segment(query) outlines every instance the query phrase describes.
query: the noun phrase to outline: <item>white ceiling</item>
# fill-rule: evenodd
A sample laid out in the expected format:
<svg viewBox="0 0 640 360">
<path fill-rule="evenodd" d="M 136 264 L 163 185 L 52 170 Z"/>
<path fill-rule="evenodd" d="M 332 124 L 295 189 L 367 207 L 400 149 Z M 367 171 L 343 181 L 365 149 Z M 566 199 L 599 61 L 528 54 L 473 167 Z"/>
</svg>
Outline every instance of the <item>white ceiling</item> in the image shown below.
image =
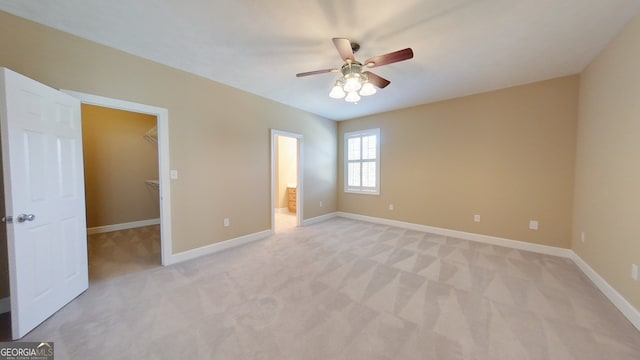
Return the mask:
<svg viewBox="0 0 640 360">
<path fill-rule="evenodd" d="M 640 0 L 306 0 L 41 0 L 0 0 L 0 9 L 78 36 L 186 71 L 331 119 L 342 120 L 567 75 L 579 73 L 615 35 L 628 20 L 640 11 Z M 360 60 L 408 47 L 413 48 L 415 59 L 371 69 L 377 74 L 391 81 L 391 85 L 354 105 L 329 98 L 328 93 L 337 77 L 335 72 L 296 79 L 296 73 L 320 69 L 339 67 L 342 63 L 331 41 L 331 37 L 345 37 L 359 42 L 362 48 L 355 56 Z"/>
</svg>

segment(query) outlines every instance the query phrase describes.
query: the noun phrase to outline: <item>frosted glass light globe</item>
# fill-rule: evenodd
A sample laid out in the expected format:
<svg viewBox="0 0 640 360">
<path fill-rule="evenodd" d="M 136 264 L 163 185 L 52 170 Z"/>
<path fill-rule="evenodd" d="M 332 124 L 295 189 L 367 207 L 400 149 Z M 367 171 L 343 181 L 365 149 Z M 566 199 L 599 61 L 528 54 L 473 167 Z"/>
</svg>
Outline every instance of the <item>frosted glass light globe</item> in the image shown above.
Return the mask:
<svg viewBox="0 0 640 360">
<path fill-rule="evenodd" d="M 353 92 L 348 92 L 347 97 L 346 95 L 345 101 L 354 103 L 355 102 L 359 101 L 361 98 L 356 91 L 351 91 Z"/>
<path fill-rule="evenodd" d="M 364 83 L 364 84 L 359 92 L 360 95 L 363 96 L 369 96 L 375 94 L 377 90 L 375 88 L 371 83 L 368 82 Z"/>
<path fill-rule="evenodd" d="M 344 91 L 348 93 L 358 91 L 361 87 L 362 85 L 359 76 L 353 74 L 349 74 L 345 76 L 345 80 Z"/>
<path fill-rule="evenodd" d="M 336 82 L 329 95 L 332 98 L 336 99 L 340 99 L 344 97 L 346 95 L 342 88 L 338 82 Z"/>
</svg>

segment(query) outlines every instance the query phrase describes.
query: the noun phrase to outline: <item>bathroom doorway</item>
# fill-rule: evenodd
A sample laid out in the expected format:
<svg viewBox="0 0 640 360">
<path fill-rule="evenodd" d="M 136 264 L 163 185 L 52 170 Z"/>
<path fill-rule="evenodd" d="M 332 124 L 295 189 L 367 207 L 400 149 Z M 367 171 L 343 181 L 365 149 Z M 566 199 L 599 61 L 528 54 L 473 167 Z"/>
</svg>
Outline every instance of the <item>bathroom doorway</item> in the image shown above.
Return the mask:
<svg viewBox="0 0 640 360">
<path fill-rule="evenodd" d="M 272 154 L 272 227 L 274 232 L 287 231 L 300 225 L 302 213 L 302 180 L 301 175 L 302 153 L 302 135 L 298 134 L 280 131 L 276 130 L 272 130 L 271 144 Z"/>
</svg>

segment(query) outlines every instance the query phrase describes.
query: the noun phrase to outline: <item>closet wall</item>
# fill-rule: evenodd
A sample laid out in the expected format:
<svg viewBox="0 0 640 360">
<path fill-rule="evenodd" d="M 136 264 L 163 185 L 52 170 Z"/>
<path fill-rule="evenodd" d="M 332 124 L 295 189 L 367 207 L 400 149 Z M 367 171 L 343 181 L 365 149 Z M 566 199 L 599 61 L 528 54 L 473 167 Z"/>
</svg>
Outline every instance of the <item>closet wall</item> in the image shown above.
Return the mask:
<svg viewBox="0 0 640 360">
<path fill-rule="evenodd" d="M 144 180 L 158 180 L 158 157 L 157 144 L 144 136 L 156 124 L 158 119 L 154 116 L 82 104 L 83 141 L 87 216 L 87 227 L 91 228 L 154 219 L 159 218 L 159 190 Z"/>
</svg>

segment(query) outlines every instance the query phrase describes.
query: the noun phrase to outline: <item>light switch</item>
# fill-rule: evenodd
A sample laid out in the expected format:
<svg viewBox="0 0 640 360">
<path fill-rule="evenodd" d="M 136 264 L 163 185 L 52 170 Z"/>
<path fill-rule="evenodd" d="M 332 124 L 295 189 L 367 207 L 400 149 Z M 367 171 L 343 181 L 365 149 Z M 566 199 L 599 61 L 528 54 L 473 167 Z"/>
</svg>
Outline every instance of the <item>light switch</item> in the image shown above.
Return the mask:
<svg viewBox="0 0 640 360">
<path fill-rule="evenodd" d="M 178 179 L 178 171 L 176 170 L 170 170 L 170 178 L 173 180 Z"/>
</svg>

